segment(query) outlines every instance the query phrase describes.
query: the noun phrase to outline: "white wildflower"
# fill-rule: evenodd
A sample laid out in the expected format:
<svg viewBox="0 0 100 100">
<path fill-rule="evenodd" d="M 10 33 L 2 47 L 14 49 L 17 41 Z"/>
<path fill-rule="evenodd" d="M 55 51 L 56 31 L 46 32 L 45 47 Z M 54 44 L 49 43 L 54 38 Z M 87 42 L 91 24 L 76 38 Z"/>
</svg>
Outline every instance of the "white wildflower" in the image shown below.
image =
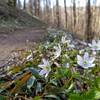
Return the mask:
<svg viewBox="0 0 100 100">
<path fill-rule="evenodd" d="M 92 40 L 92 41 L 91 45 L 90 43 L 88 44 L 92 51 L 93 50 L 100 50 L 100 40 L 96 41 L 97 40 Z"/>
<path fill-rule="evenodd" d="M 66 39 L 67 36 L 65 35 L 66 36 L 62 36 L 61 41 L 61 43 L 66 44 L 68 41 Z"/>
<path fill-rule="evenodd" d="M 54 54 L 54 59 L 57 59 L 61 54 L 61 47 L 59 43 L 58 46 L 54 46 L 55 51 Z"/>
<path fill-rule="evenodd" d="M 95 59 L 94 57 L 89 57 L 89 55 L 86 51 L 83 57 L 82 57 L 79 55 L 77 55 L 77 62 L 81 67 L 86 68 L 84 69 L 90 68 L 95 66 L 95 64 L 93 64 L 93 63 Z"/>
<path fill-rule="evenodd" d="M 40 75 L 44 75 L 46 78 L 51 70 L 51 66 L 48 60 L 47 60 L 43 58 L 42 61 L 44 63 L 37 66 L 40 67 L 42 69 L 39 73 Z"/>
</svg>

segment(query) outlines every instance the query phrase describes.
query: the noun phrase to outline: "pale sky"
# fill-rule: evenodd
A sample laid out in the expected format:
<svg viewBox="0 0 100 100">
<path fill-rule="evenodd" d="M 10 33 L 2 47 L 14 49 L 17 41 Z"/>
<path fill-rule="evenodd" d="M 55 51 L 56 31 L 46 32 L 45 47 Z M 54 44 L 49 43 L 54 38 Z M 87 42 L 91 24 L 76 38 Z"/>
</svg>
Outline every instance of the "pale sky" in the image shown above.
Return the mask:
<svg viewBox="0 0 100 100">
<path fill-rule="evenodd" d="M 84 7 L 86 5 L 86 1 L 88 0 L 76 0 L 76 6 L 78 7 L 79 6 Z M 67 4 L 67 6 L 71 6 L 72 5 L 71 1 L 73 0 L 66 0 Z M 64 4 L 64 0 L 59 0 L 59 3 L 62 7 Z M 57 0 L 50 0 L 52 1 L 52 5 L 55 5 L 55 1 Z M 100 5 L 100 0 L 97 0 L 97 1 L 96 5 Z M 94 4 L 92 3 L 96 1 L 95 0 L 91 0 L 91 4 Z M 19 0 L 23 2 L 24 0 Z M 26 0 L 27 1 L 29 0 Z"/>
</svg>

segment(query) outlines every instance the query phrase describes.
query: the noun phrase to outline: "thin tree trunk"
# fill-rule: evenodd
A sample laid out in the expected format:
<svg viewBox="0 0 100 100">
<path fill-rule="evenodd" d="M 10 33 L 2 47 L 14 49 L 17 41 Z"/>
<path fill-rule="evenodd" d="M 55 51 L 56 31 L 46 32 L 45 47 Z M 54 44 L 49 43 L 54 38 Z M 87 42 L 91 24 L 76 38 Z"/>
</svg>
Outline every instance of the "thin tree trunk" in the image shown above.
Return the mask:
<svg viewBox="0 0 100 100">
<path fill-rule="evenodd" d="M 50 23 L 50 7 L 51 5 L 50 0 L 46 0 L 46 21 L 49 25 Z"/>
<path fill-rule="evenodd" d="M 73 0 L 73 11 L 74 23 L 74 28 L 76 24 L 76 0 Z"/>
<path fill-rule="evenodd" d="M 96 2 L 93 2 L 95 8 L 94 9 L 93 15 L 94 13 L 93 17 L 95 18 L 93 18 L 94 20 L 93 24 L 94 30 L 97 29 L 98 24 L 97 23 L 98 20 L 97 15 L 97 9 L 96 11 L 97 7 L 96 6 L 97 0 L 94 1 Z"/>
<path fill-rule="evenodd" d="M 23 9 L 26 10 L 26 0 L 24 0 L 24 2 Z"/>
<path fill-rule="evenodd" d="M 71 22 L 70 20 L 71 24 L 70 22 L 71 27 L 70 25 L 70 31 L 74 32 L 73 31 L 73 8 L 70 4 L 70 9 L 71 15 L 70 16 Z M 73 4 L 73 1 L 71 0 L 71 4 Z"/>
<path fill-rule="evenodd" d="M 65 16 L 66 28 L 67 30 L 67 11 L 66 0 L 64 0 L 64 4 L 65 12 Z"/>
<path fill-rule="evenodd" d="M 40 0 L 37 0 L 37 15 L 39 18 L 40 12 Z"/>
<path fill-rule="evenodd" d="M 86 33 L 85 31 L 86 40 L 87 42 L 91 42 L 91 40 L 93 37 L 91 25 L 91 20 L 92 22 L 91 17 L 92 19 L 91 8 L 91 4 L 90 0 L 88 0 L 86 6 Z"/>
<path fill-rule="evenodd" d="M 29 11 L 32 16 L 33 16 L 33 0 L 29 0 Z"/>
<path fill-rule="evenodd" d="M 39 17 L 40 11 L 40 0 L 34 0 L 34 15 L 38 17 Z"/>
<path fill-rule="evenodd" d="M 34 15 L 37 16 L 37 4 L 36 1 L 38 0 L 34 0 Z"/>
<path fill-rule="evenodd" d="M 59 0 L 56 0 L 56 12 L 57 22 L 57 26 L 59 29 L 60 25 L 60 21 L 59 10 Z"/>
</svg>

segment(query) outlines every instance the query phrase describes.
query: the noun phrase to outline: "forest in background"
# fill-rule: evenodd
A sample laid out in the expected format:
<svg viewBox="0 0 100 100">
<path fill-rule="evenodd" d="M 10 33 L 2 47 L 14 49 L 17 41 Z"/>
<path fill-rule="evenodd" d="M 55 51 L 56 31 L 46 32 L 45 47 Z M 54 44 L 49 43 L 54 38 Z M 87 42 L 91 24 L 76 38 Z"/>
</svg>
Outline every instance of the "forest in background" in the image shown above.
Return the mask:
<svg viewBox="0 0 100 100">
<path fill-rule="evenodd" d="M 74 33 L 75 36 L 81 39 L 83 39 L 83 37 L 89 41 L 93 39 L 94 38 L 100 37 L 100 19 L 99 15 L 100 17 L 99 11 L 100 13 L 100 8 L 99 3 L 97 7 L 97 1 L 99 0 L 85 0 L 86 6 L 80 6 L 81 3 L 82 5 L 83 0 L 76 2 L 78 0 L 71 0 L 71 6 L 67 6 L 67 0 L 62 0 L 63 4 L 61 7 L 60 0 L 55 0 L 55 3 L 54 0 L 23 0 L 23 3 L 22 0 L 3 0 L 5 1 L 10 5 L 15 6 L 23 10 L 29 14 L 35 17 L 44 22 L 50 27 L 54 28 L 58 28 L 66 30 L 67 32 L 71 32 Z"/>
<path fill-rule="evenodd" d="M 21 1 L 22 0 L 17 0 L 17 7 L 23 9 L 31 15 L 34 16 L 38 17 L 39 19 L 43 21 L 50 26 L 55 28 L 59 28 L 67 30 L 68 32 L 72 32 L 75 33 L 76 36 L 80 38 L 83 37 L 88 39 L 86 40 L 90 40 L 99 36 L 100 37 L 100 6 L 96 6 L 98 0 L 94 0 L 93 4 L 91 4 L 92 0 L 86 0 L 86 5 L 85 7 L 79 6 L 78 7 L 75 5 L 80 5 L 80 2 L 84 2 L 82 0 L 78 2 L 75 1 L 77 0 L 71 0 L 71 6 L 67 6 L 67 0 L 63 0 L 64 4 L 63 2 L 64 5 L 58 4 L 60 3 L 59 1 L 61 0 L 55 0 L 55 2 L 52 0 L 24 0 L 23 5 Z"/>
</svg>

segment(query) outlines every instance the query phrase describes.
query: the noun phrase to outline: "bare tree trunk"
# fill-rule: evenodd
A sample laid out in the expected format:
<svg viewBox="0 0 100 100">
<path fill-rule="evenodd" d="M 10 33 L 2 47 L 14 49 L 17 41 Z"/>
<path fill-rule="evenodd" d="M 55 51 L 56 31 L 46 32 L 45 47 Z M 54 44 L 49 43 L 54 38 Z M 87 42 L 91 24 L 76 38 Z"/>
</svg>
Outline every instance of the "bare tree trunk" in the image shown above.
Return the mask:
<svg viewBox="0 0 100 100">
<path fill-rule="evenodd" d="M 34 15 L 37 16 L 37 4 L 36 1 L 38 0 L 34 0 Z"/>
<path fill-rule="evenodd" d="M 23 9 L 26 10 L 26 0 L 24 0 Z"/>
<path fill-rule="evenodd" d="M 50 9 L 51 5 L 50 0 L 46 0 L 46 8 L 45 6 L 46 10 L 46 14 L 45 12 L 46 16 L 46 21 L 49 25 L 50 23 Z"/>
<path fill-rule="evenodd" d="M 93 37 L 91 24 L 92 19 L 91 21 L 92 16 L 90 15 L 92 15 L 91 12 L 91 4 L 90 0 L 88 0 L 86 6 L 86 33 L 85 31 L 86 40 L 87 42 L 91 42 L 91 40 Z"/>
<path fill-rule="evenodd" d="M 73 31 L 73 9 L 71 5 L 70 8 L 70 13 L 71 11 L 70 18 L 71 19 L 70 24 L 72 26 L 69 27 L 70 31 L 74 32 Z"/>
<path fill-rule="evenodd" d="M 67 30 L 67 11 L 66 0 L 64 0 L 64 4 L 65 12 L 65 16 L 66 28 Z"/>
<path fill-rule="evenodd" d="M 80 10 L 81 6 L 80 8 L 80 1 L 78 1 L 78 12 L 77 16 L 78 14 L 77 19 L 78 24 L 79 26 L 79 22 Z"/>
<path fill-rule="evenodd" d="M 48 24 L 49 22 L 49 18 L 48 20 L 49 15 L 48 17 L 49 12 L 47 11 L 49 11 L 48 0 L 46 0 L 46 14 L 45 12 L 46 16 L 46 20 Z"/>
<path fill-rule="evenodd" d="M 94 6 L 92 13 L 93 17 L 92 19 L 93 21 L 92 25 L 93 24 L 92 26 L 95 32 L 96 32 L 95 28 L 96 30 L 98 25 L 97 22 L 98 21 L 97 14 L 97 9 L 96 11 L 97 7 L 96 6 L 97 0 L 96 0 L 93 2 Z"/>
<path fill-rule="evenodd" d="M 59 29 L 60 25 L 60 21 L 59 10 L 59 0 L 56 0 L 56 12 L 57 22 L 57 26 Z"/>
<path fill-rule="evenodd" d="M 29 11 L 32 16 L 33 16 L 33 0 L 29 0 Z"/>
<path fill-rule="evenodd" d="M 76 24 L 76 0 L 73 0 L 73 11 L 74 23 L 74 28 Z"/>
<path fill-rule="evenodd" d="M 40 12 L 40 0 L 37 0 L 37 15 L 39 18 Z"/>
<path fill-rule="evenodd" d="M 34 0 L 34 15 L 38 17 L 39 17 L 40 11 L 40 0 Z"/>
</svg>

